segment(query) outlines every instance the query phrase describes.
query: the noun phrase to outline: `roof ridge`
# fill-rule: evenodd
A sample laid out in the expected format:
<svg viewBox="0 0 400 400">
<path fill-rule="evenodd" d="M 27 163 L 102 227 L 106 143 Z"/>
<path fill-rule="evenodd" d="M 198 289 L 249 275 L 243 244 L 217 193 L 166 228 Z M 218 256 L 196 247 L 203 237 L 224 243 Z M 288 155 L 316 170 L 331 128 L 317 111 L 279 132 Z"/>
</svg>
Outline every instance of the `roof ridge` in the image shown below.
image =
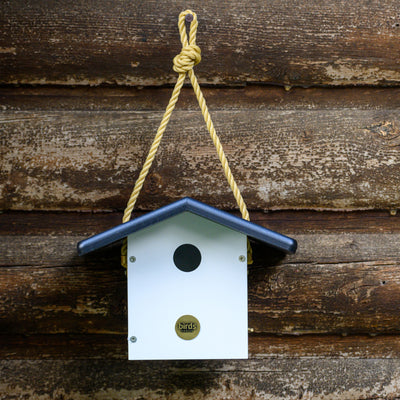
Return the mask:
<svg viewBox="0 0 400 400">
<path fill-rule="evenodd" d="M 117 241 L 135 232 L 168 219 L 183 212 L 191 212 L 199 216 L 244 234 L 287 253 L 295 253 L 297 246 L 297 242 L 293 239 L 231 214 L 189 197 L 185 197 L 172 203 L 103 232 L 93 236 L 78 243 L 78 251 L 79 255 L 83 255 Z"/>
</svg>

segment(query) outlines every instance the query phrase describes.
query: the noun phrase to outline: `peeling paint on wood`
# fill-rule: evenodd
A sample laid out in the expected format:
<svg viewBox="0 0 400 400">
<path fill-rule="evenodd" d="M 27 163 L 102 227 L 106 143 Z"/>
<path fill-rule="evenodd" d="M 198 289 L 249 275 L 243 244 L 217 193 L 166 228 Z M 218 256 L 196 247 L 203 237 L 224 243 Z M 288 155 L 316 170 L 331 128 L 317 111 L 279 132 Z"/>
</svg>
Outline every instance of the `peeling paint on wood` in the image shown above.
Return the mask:
<svg viewBox="0 0 400 400">
<path fill-rule="evenodd" d="M 203 61 L 195 68 L 201 83 L 225 87 L 203 89 L 233 171 L 251 210 L 252 222 L 292 235 L 299 241 L 299 253 L 289 257 L 253 244 L 255 264 L 249 268 L 249 360 L 237 361 L 130 362 L 126 361 L 126 278 L 119 264 L 119 244 L 79 259 L 75 247 L 78 240 L 120 223 L 123 209 L 172 90 L 145 86 L 172 84 L 176 79 L 171 60 L 180 50 L 176 21 L 178 13 L 188 6 L 183 2 L 134 2 L 101 0 L 93 4 L 21 0 L 0 3 L 0 83 L 6 85 L 0 89 L 0 208 L 19 210 L 0 216 L 0 399 L 63 400 L 115 399 L 156 400 L 300 399 L 341 400 L 400 399 L 400 255 L 400 193 L 400 89 L 400 85 L 399 9 L 394 0 L 327 3 L 321 1 L 250 3 L 195 2 L 192 6 L 199 16 L 198 42 L 203 51 Z M 154 209 L 187 194 L 228 211 L 236 207 L 203 123 L 191 89 L 185 87 L 138 204 L 141 209 Z M 64 212 L 69 210 L 112 211 L 118 212 L 99 214 Z M 286 89 L 269 86 L 245 86 L 255 82 L 281 85 Z M 304 209 L 352 211 L 347 213 L 308 211 Z M 331 87 L 303 89 L 297 87 L 315 85 Z"/>
<path fill-rule="evenodd" d="M 201 83 L 225 85 L 235 85 L 250 82 L 273 83 L 288 86 L 335 85 L 398 85 L 400 81 L 399 59 L 400 55 L 398 43 L 400 36 L 398 6 L 395 0 L 328 3 L 313 0 L 303 4 L 282 0 L 271 3 L 231 2 L 227 5 L 214 0 L 206 4 L 197 0 L 190 5 L 199 15 L 198 43 L 202 50 L 203 61 L 195 68 Z M 183 2 L 162 1 L 130 2 L 123 0 L 101 0 L 93 7 L 86 3 L 61 3 L 56 5 L 46 0 L 2 2 L 0 10 L 2 33 L 0 47 L 5 49 L 0 55 L 0 84 L 85 85 L 90 86 L 103 84 L 140 86 L 170 84 L 177 80 L 172 68 L 172 59 L 181 50 L 177 26 L 177 16 L 188 6 Z"/>
<path fill-rule="evenodd" d="M 192 399 L 203 400 L 245 399 L 258 400 L 287 400 L 304 399 L 311 400 L 396 399 L 400 392 L 400 363 L 396 360 L 325 359 L 312 359 L 232 361 L 133 362 L 113 360 L 109 361 L 2 361 L 0 365 L 2 380 L 0 387 L 0 396 L 9 399 L 55 400 L 61 398 L 67 400 L 111 399 L 174 400 Z"/>
<path fill-rule="evenodd" d="M 276 110 L 217 111 L 212 114 L 234 174 L 250 209 L 343 209 L 398 208 L 400 204 L 398 181 L 400 174 L 400 147 L 391 145 L 385 137 L 367 128 L 377 124 L 391 123 L 394 127 L 400 124 L 398 110 Z M 2 209 L 123 209 L 162 115 L 156 112 L 52 112 L 4 112 L 1 118 L 2 128 L 1 203 Z M 223 208 L 234 208 L 235 204 L 200 113 L 195 111 L 175 111 L 152 170 L 158 174 L 158 185 L 146 185 L 137 205 L 157 207 L 187 195 Z"/>
</svg>

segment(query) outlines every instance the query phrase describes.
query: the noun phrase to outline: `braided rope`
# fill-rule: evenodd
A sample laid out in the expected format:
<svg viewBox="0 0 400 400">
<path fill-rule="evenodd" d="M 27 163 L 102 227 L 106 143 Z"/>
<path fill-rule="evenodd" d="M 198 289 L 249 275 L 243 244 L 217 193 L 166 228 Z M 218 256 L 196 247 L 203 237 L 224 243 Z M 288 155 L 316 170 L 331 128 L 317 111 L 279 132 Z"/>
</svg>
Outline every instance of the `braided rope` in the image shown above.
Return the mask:
<svg viewBox="0 0 400 400">
<path fill-rule="evenodd" d="M 189 9 L 179 14 L 178 26 L 182 45 L 182 50 L 173 60 L 173 68 L 179 75 L 169 102 L 146 159 L 127 204 L 122 221 L 124 223 L 129 221 L 134 207 L 156 154 L 160 143 L 177 101 L 187 73 L 195 93 L 210 135 L 215 146 L 226 177 L 240 210 L 243 219 L 250 221 L 248 210 L 238 187 L 234 179 L 224 152 L 223 148 L 217 135 L 203 95 L 194 72 L 192 68 L 201 61 L 201 50 L 196 44 L 196 36 L 198 23 L 196 14 Z M 127 241 L 125 239 L 121 249 L 121 264 L 125 269 L 127 266 Z M 186 15 L 191 14 L 193 18 L 190 24 L 189 37 L 188 41 L 185 23 Z"/>
</svg>

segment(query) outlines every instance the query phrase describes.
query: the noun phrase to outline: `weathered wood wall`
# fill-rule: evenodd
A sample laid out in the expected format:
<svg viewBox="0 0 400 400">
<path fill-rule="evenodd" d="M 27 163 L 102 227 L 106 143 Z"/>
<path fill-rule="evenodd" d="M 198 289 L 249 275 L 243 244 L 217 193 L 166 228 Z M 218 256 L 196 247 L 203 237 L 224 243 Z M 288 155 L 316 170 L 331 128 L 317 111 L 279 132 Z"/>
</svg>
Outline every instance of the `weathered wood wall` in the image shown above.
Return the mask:
<svg viewBox="0 0 400 400">
<path fill-rule="evenodd" d="M 0 395 L 0 399 L 174 399 L 400 399 L 400 226 L 400 68 L 400 9 L 397 1 L 353 1 L 191 2 L 199 17 L 198 41 L 203 58 L 196 71 L 234 174 L 256 223 L 295 237 L 300 245 L 296 255 L 285 257 L 254 245 L 255 264 L 249 268 L 249 360 L 128 362 L 126 340 L 126 278 L 120 266 L 117 245 L 81 259 L 76 255 L 76 243 L 81 239 L 119 224 L 123 209 L 167 103 L 176 74 L 172 70 L 172 59 L 180 50 L 176 16 L 189 5 L 185 2 L 126 1 L 62 2 L 19 0 L 0 3 L 0 194 Z M 237 210 L 190 88 L 184 89 L 138 203 L 139 214 L 187 195 L 237 214 Z"/>
<path fill-rule="evenodd" d="M 190 5 L 200 17 L 198 43 L 203 50 L 203 63 L 196 68 L 201 83 L 218 84 L 239 84 L 254 82 L 309 86 L 320 85 L 353 85 L 399 84 L 400 76 L 399 64 L 400 50 L 398 43 L 400 32 L 400 16 L 397 2 L 393 0 L 323 2 L 318 0 L 304 2 L 288 1 L 255 2 L 237 1 L 226 3 L 215 0 L 204 2 L 196 0 Z M 178 14 L 189 6 L 185 1 L 167 1 L 127 2 L 123 0 L 104 0 L 92 2 L 77 2 L 59 1 L 56 7 L 49 0 L 1 2 L 1 13 L 3 17 L 1 83 L 96 85 L 103 83 L 123 85 L 157 85 L 175 82 L 176 76 L 167 61 L 181 49 L 176 24 Z"/>
</svg>

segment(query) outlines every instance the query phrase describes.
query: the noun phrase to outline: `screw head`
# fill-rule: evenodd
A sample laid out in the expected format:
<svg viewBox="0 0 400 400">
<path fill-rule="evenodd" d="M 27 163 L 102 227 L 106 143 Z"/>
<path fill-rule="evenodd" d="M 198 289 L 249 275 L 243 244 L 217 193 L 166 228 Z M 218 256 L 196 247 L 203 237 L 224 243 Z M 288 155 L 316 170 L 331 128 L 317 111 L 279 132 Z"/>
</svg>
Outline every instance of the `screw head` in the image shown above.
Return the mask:
<svg viewBox="0 0 400 400">
<path fill-rule="evenodd" d="M 136 257 L 135 256 L 131 256 L 129 259 L 130 262 L 132 263 L 136 261 Z"/>
<path fill-rule="evenodd" d="M 129 339 L 129 341 L 133 343 L 137 342 L 137 340 L 136 336 L 131 336 Z"/>
<path fill-rule="evenodd" d="M 242 262 L 246 261 L 246 257 L 244 255 L 240 255 L 239 257 L 239 261 Z"/>
</svg>

